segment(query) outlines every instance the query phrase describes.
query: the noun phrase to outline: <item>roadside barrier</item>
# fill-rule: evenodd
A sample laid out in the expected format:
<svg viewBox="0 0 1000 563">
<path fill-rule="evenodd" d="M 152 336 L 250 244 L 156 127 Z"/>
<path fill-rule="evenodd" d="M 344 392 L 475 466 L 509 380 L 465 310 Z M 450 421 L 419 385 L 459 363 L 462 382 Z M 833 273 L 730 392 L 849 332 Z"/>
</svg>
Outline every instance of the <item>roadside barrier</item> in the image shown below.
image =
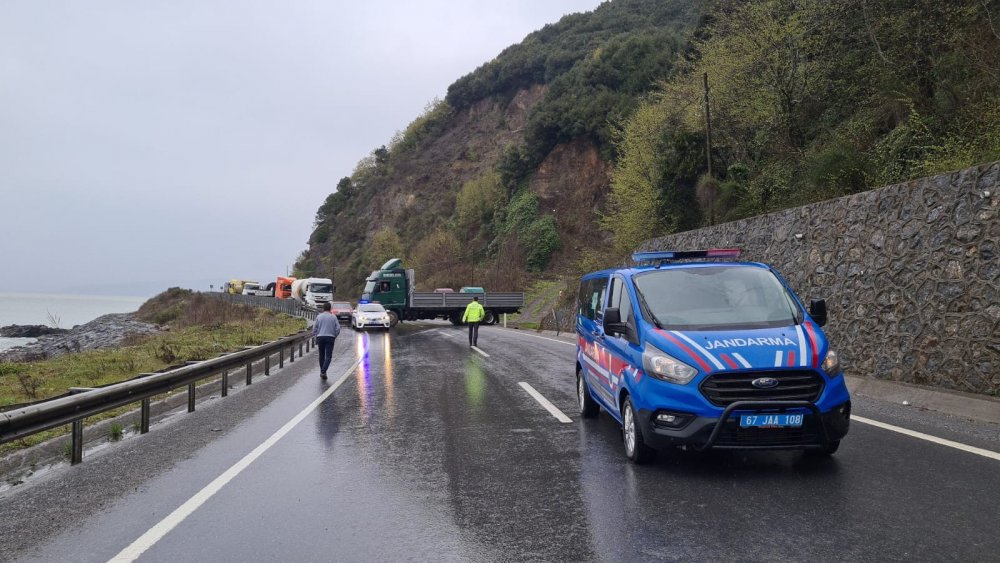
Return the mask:
<svg viewBox="0 0 1000 563">
<path fill-rule="evenodd" d="M 319 311 L 308 307 L 293 299 L 277 299 L 273 297 L 222 293 L 223 292 L 210 292 L 205 294 L 217 297 L 233 303 L 266 308 L 276 312 L 284 313 L 305 318 L 314 321 Z"/>
<path fill-rule="evenodd" d="M 271 357 L 277 354 L 279 366 L 283 366 L 286 350 L 290 361 L 294 363 L 296 347 L 300 358 L 313 344 L 311 331 L 303 331 L 269 343 L 157 373 L 141 374 L 133 379 L 98 388 L 74 388 L 72 394 L 17 407 L 0 413 L 0 444 L 23 438 L 56 427 L 70 424 L 72 440 L 71 464 L 82 462 L 84 419 L 132 403 L 140 402 L 140 434 L 149 432 L 151 397 L 185 386 L 188 392 L 188 412 L 194 412 L 197 381 L 221 374 L 222 397 L 228 396 L 230 370 L 245 369 L 246 385 L 252 384 L 254 363 L 263 359 L 265 375 L 270 375 Z"/>
</svg>

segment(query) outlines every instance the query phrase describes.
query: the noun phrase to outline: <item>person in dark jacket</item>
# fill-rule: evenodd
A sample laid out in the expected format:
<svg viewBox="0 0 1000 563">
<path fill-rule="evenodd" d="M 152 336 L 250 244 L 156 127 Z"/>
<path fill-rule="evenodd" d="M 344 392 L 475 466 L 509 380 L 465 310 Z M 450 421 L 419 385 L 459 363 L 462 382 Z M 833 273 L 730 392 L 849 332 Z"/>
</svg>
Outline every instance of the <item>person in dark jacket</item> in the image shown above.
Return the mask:
<svg viewBox="0 0 1000 563">
<path fill-rule="evenodd" d="M 313 325 L 313 331 L 319 352 L 320 375 L 321 379 L 327 379 L 327 371 L 332 359 L 332 354 L 336 338 L 340 332 L 340 323 L 336 316 L 331 313 L 331 304 L 327 302 L 322 305 L 323 312 L 318 315 Z"/>
</svg>

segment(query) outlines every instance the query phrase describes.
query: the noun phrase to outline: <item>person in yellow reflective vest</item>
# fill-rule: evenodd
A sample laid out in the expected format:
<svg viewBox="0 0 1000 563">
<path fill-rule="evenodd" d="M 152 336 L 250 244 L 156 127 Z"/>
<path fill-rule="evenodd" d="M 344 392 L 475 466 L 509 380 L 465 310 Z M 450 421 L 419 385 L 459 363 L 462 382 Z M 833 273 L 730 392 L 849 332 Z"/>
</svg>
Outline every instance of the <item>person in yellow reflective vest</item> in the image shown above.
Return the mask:
<svg viewBox="0 0 1000 563">
<path fill-rule="evenodd" d="M 474 296 L 473 301 L 468 304 L 461 320 L 469 325 L 469 344 L 473 347 L 477 346 L 478 340 L 478 330 L 480 323 L 485 316 L 485 312 L 482 306 L 478 301 L 478 296 Z"/>
</svg>

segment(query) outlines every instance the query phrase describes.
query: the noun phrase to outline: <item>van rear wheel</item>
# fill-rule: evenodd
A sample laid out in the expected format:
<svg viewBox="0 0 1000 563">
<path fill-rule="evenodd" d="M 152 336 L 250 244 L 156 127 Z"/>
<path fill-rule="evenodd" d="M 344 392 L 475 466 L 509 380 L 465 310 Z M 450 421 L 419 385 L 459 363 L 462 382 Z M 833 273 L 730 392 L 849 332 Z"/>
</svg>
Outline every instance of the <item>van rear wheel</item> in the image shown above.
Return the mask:
<svg viewBox="0 0 1000 563">
<path fill-rule="evenodd" d="M 638 424 L 637 415 L 629 397 L 625 397 L 622 411 L 623 415 L 623 436 L 626 454 L 629 460 L 636 464 L 643 464 L 652 460 L 655 456 L 656 451 L 645 444 L 640 427 Z"/>
</svg>

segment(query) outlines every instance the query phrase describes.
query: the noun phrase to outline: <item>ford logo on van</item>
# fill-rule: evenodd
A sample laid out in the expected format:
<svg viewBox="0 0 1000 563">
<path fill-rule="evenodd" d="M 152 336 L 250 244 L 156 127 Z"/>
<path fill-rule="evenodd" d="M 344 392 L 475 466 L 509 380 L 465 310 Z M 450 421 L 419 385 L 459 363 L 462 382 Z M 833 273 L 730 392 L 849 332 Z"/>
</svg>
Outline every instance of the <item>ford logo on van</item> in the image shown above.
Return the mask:
<svg viewBox="0 0 1000 563">
<path fill-rule="evenodd" d="M 768 389 L 773 388 L 778 386 L 779 382 L 776 378 L 768 377 L 764 377 L 762 378 L 754 379 L 751 383 L 754 387 L 762 389 Z"/>
</svg>

